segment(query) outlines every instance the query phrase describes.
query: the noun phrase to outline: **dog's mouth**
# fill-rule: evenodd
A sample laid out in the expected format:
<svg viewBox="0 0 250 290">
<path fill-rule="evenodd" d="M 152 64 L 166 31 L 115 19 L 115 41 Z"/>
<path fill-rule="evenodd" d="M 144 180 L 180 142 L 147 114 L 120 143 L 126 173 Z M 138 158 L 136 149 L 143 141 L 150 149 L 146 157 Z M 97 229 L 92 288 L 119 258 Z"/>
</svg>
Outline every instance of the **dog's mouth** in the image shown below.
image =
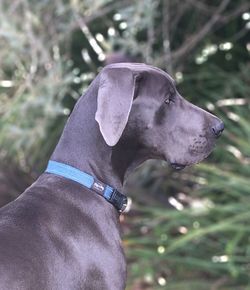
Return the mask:
<svg viewBox="0 0 250 290">
<path fill-rule="evenodd" d="M 183 164 L 173 163 L 171 163 L 171 167 L 176 170 L 181 170 L 185 168 L 187 166 Z"/>
</svg>

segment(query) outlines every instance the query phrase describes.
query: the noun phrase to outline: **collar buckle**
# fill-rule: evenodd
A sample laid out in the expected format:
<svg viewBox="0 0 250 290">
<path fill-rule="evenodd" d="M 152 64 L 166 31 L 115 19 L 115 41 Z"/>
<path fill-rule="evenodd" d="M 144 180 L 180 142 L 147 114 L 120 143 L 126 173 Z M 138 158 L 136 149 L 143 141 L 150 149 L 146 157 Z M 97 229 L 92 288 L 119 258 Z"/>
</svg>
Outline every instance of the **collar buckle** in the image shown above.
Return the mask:
<svg viewBox="0 0 250 290">
<path fill-rule="evenodd" d="M 109 202 L 113 204 L 117 209 L 120 212 L 118 213 L 123 213 L 126 209 L 128 202 L 128 198 L 117 190 L 115 189 L 113 189 L 113 191 L 110 197 Z"/>
</svg>

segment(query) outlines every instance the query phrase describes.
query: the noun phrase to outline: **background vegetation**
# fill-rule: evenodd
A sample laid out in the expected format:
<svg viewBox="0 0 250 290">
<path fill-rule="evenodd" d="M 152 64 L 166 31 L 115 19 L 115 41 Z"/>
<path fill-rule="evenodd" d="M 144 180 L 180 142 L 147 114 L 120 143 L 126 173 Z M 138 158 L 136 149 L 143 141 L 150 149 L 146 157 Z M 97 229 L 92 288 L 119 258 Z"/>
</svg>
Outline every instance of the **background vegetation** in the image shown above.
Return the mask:
<svg viewBox="0 0 250 290">
<path fill-rule="evenodd" d="M 179 172 L 172 171 L 164 162 L 148 161 L 129 179 L 126 190 L 133 199 L 133 207 L 129 214 L 122 217 L 124 241 L 129 263 L 128 286 L 129 290 L 152 289 L 212 289 L 250 289 L 250 144 L 249 107 L 250 72 L 249 57 L 250 2 L 246 0 L 203 0 L 148 0 L 142 1 L 120 0 L 115 1 L 101 0 L 56 0 L 52 1 L 0 0 L 0 195 L 0 205 L 4 204 L 13 199 L 41 173 L 60 135 L 65 122 L 76 101 L 105 63 L 125 58 L 158 66 L 172 74 L 178 82 L 179 92 L 189 100 L 221 117 L 225 123 L 226 129 L 214 152 L 205 162 Z"/>
</svg>

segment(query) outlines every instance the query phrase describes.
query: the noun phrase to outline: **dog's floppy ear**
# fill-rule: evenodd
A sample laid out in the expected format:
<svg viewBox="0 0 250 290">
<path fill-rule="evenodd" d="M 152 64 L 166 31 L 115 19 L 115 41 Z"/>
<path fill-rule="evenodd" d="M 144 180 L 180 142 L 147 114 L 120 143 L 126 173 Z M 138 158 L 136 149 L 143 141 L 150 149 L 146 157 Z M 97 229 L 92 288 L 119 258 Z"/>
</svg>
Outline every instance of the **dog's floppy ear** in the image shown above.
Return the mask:
<svg viewBox="0 0 250 290">
<path fill-rule="evenodd" d="M 106 143 L 110 146 L 114 146 L 119 140 L 127 123 L 132 105 L 135 89 L 135 85 L 136 77 L 131 70 L 127 68 L 117 67 L 108 67 L 103 69 L 100 76 L 100 81 L 97 99 L 97 109 L 95 119 L 98 122 L 101 133 Z"/>
</svg>

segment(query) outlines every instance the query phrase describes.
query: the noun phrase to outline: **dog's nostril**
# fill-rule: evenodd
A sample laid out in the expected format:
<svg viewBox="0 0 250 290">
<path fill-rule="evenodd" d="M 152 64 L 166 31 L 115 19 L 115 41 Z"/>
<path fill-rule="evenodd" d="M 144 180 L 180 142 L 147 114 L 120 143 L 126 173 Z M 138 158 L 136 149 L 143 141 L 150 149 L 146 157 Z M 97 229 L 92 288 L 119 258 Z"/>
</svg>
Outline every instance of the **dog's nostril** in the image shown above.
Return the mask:
<svg viewBox="0 0 250 290">
<path fill-rule="evenodd" d="M 224 123 L 222 122 L 217 123 L 214 127 L 213 125 L 212 129 L 213 133 L 217 136 L 215 137 L 219 137 L 223 131 L 224 129 Z"/>
</svg>

